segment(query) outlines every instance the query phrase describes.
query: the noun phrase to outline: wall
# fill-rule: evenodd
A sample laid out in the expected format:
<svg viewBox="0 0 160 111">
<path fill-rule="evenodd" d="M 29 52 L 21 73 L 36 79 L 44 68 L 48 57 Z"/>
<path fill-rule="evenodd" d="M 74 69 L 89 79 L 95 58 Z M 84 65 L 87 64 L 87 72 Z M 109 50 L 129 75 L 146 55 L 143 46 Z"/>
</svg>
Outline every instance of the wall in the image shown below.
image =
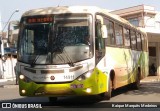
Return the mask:
<svg viewBox="0 0 160 111">
<path fill-rule="evenodd" d="M 12 57 L 8 57 L 6 61 L 7 62 L 2 63 L 2 61 L 0 58 L 0 79 L 14 79 L 16 77 L 15 74 L 14 68 L 16 64 L 17 60 L 17 59 Z"/>
</svg>

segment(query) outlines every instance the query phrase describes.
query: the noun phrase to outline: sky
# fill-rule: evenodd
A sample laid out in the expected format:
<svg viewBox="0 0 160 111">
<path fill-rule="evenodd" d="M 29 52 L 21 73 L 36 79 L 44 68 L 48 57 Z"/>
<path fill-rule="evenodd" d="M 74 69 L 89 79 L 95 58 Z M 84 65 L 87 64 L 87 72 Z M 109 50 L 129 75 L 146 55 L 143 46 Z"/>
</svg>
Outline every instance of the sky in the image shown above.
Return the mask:
<svg viewBox="0 0 160 111">
<path fill-rule="evenodd" d="M 2 27 L 3 29 L 6 24 L 6 23 L 12 14 L 16 9 L 19 9 L 19 12 L 14 13 L 14 14 L 11 19 L 12 20 L 20 20 L 20 18 L 25 11 L 32 9 L 47 7 L 54 7 L 59 5 L 60 6 L 65 6 L 82 5 L 86 5 L 97 6 L 103 8 L 105 8 L 109 10 L 116 10 L 129 7 L 140 5 L 142 5 L 142 4 L 151 6 L 155 7 L 155 10 L 160 11 L 160 4 L 159 0 L 0 0 L 0 9 L 1 21 Z"/>
</svg>

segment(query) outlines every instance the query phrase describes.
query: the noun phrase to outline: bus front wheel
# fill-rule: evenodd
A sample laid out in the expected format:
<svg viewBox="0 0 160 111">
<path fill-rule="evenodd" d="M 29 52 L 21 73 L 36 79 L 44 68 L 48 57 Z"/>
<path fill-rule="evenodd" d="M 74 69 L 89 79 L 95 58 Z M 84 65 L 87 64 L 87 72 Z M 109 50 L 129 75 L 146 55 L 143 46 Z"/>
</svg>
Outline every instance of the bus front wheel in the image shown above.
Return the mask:
<svg viewBox="0 0 160 111">
<path fill-rule="evenodd" d="M 108 91 L 105 92 L 99 95 L 103 98 L 103 99 L 110 100 L 112 91 L 112 81 L 110 80 L 107 85 L 108 85 Z"/>
<path fill-rule="evenodd" d="M 110 100 L 112 91 L 112 83 L 111 79 L 108 83 L 108 92 L 107 90 L 104 94 L 104 98 L 107 100 Z"/>
</svg>

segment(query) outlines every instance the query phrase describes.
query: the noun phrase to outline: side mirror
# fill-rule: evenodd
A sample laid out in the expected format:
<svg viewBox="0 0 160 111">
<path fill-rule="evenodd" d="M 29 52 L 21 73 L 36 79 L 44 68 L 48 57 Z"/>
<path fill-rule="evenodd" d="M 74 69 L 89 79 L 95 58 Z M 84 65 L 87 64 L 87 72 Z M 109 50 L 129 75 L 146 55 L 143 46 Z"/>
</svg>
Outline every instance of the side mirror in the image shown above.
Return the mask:
<svg viewBox="0 0 160 111">
<path fill-rule="evenodd" d="M 107 30 L 107 26 L 106 25 L 102 25 L 101 29 L 102 33 L 102 38 L 107 38 L 108 34 Z"/>
</svg>

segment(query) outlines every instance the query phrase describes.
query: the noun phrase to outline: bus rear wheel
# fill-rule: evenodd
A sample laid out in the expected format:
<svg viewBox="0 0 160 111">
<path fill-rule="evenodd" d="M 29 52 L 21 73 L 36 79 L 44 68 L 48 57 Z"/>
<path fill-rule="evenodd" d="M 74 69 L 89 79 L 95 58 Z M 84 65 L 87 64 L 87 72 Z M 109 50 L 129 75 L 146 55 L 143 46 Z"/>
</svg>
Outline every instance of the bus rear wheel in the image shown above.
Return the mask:
<svg viewBox="0 0 160 111">
<path fill-rule="evenodd" d="M 49 102 L 55 102 L 59 99 L 57 97 L 49 97 Z"/>
<path fill-rule="evenodd" d="M 136 80 L 132 85 L 133 88 L 135 89 L 139 89 L 140 85 L 140 70 L 138 70 L 138 72 L 136 76 Z"/>
</svg>

